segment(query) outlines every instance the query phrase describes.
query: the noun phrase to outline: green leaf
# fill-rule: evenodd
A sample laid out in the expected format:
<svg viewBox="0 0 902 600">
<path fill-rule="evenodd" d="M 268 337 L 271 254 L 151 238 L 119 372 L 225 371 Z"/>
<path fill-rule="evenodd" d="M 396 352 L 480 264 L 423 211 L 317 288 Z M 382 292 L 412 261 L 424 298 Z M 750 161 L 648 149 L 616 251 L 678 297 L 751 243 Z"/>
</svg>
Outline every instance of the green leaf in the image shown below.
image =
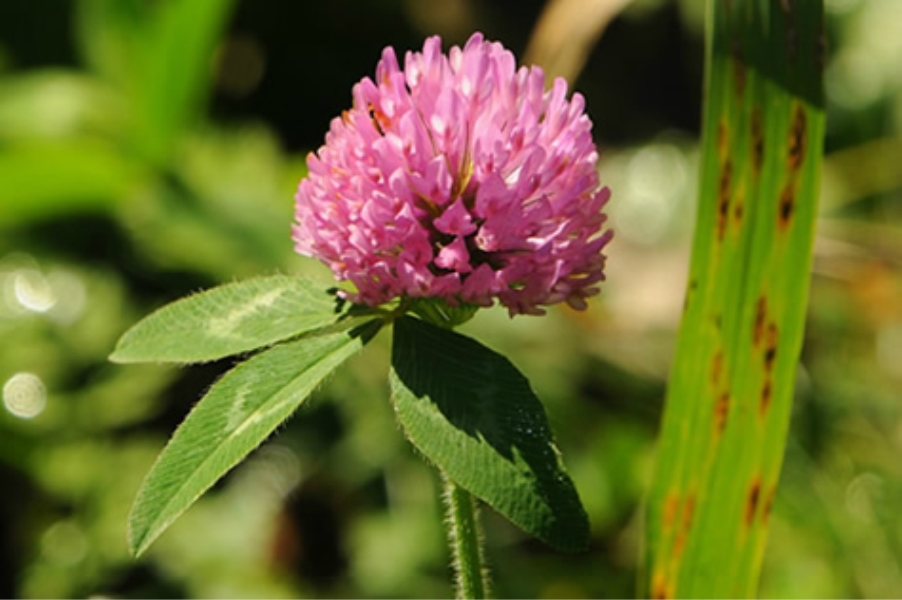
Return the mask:
<svg viewBox="0 0 902 600">
<path fill-rule="evenodd" d="M 221 286 L 167 305 L 138 322 L 121 337 L 110 359 L 116 362 L 168 362 L 189 363 L 209 361 L 252 350 L 292 337 L 333 326 L 347 329 L 360 323 L 348 311 L 340 311 L 335 297 L 304 278 L 277 275 L 256 278 Z"/>
<path fill-rule="evenodd" d="M 136 188 L 142 177 L 142 170 L 109 145 L 97 141 L 84 139 L 61 142 L 19 143 L 0 149 L 0 225 L 15 224 L 45 217 L 87 211 L 105 211 L 127 198 L 129 193 Z"/>
<path fill-rule="evenodd" d="M 371 321 L 352 332 L 333 333 L 279 345 L 248 360 L 225 375 L 194 408 L 163 451 L 143 483 L 131 512 L 129 523 L 129 545 L 134 554 L 139 555 L 194 502 L 221 477 L 257 446 L 297 408 L 331 372 L 361 348 L 377 332 L 382 321 Z"/>
<path fill-rule="evenodd" d="M 77 71 L 57 68 L 44 68 L 24 72 L 13 77 L 0 78 L 0 137 L 8 150 L 14 148 L 10 142 L 22 144 L 37 138 L 44 140 L 57 140 L 61 143 L 73 143 L 73 138 L 108 133 L 121 126 L 124 113 L 121 98 L 116 91 L 97 78 Z M 116 148 L 109 144 L 110 153 L 115 151 L 117 160 L 125 161 L 120 148 Z M 84 139 L 82 143 L 93 141 L 95 146 L 102 146 L 99 140 Z"/>
<path fill-rule="evenodd" d="M 542 406 L 523 375 L 505 358 L 472 339 L 414 318 L 404 317 L 395 322 L 391 378 L 392 399 L 400 422 L 412 444 L 458 485 L 480 498 L 527 532 L 563 551 L 582 550 L 588 543 L 588 520 L 573 484 L 564 469 Z"/>
<path fill-rule="evenodd" d="M 655 474 L 648 502 L 648 575 L 646 595 L 654 597 L 749 597 L 755 595 L 766 542 L 769 515 L 780 474 L 804 329 L 825 127 L 821 76 L 824 58 L 823 3 L 818 0 L 802 2 L 719 1 L 709 1 L 705 114 L 703 124 L 699 206 L 686 301 L 667 398 Z"/>
<path fill-rule="evenodd" d="M 79 0 L 76 4 L 73 19 L 75 39 L 80 54 L 83 60 L 95 74 L 100 75 L 109 83 L 113 83 L 123 90 L 129 89 L 140 77 L 135 68 L 139 58 L 139 50 L 147 34 L 147 24 L 150 20 L 148 6 L 140 0 Z"/>
<path fill-rule="evenodd" d="M 216 49 L 234 4 L 234 0 L 168 0 L 154 4 L 145 32 L 140 64 L 141 74 L 131 92 L 135 115 L 134 143 L 140 148 L 148 159 L 156 163 L 165 163 L 171 158 L 176 139 L 199 118 L 213 81 Z"/>
</svg>

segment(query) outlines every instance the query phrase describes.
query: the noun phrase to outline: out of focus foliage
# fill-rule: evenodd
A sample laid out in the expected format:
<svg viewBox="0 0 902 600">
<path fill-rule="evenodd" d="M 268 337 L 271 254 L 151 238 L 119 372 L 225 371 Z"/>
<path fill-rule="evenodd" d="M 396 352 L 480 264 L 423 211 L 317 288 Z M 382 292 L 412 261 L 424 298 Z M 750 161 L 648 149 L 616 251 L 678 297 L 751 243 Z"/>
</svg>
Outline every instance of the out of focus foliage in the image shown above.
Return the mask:
<svg viewBox="0 0 902 600">
<path fill-rule="evenodd" d="M 138 562 L 126 555 L 125 519 L 138 484 L 167 438 L 205 388 L 228 367 L 227 361 L 189 370 L 108 364 L 105 358 L 124 329 L 147 311 L 192 290 L 256 274 L 300 272 L 329 281 L 321 267 L 292 253 L 289 234 L 294 186 L 303 173 L 303 156 L 320 144 L 330 119 L 348 105 L 352 83 L 372 71 L 383 45 L 412 48 L 434 32 L 457 44 L 478 28 L 522 54 L 542 2 L 376 0 L 315 3 L 206 0 L 35 0 L 0 4 L 0 442 L 0 597 L 447 596 L 447 560 L 433 475 L 403 440 L 387 402 L 387 342 L 382 338 L 344 369 L 274 438 L 196 505 Z M 603 156 L 602 178 L 615 192 L 610 206 L 617 236 L 609 251 L 609 281 L 586 314 L 554 309 L 548 317 L 508 319 L 504 311 L 484 311 L 464 329 L 515 360 L 546 404 L 558 441 L 592 521 L 592 550 L 576 557 L 557 554 L 485 511 L 488 551 L 499 596 L 631 596 L 636 578 L 641 510 L 683 291 L 695 192 L 702 39 L 701 3 L 635 0 L 608 28 L 574 85 L 585 94 Z M 902 499 L 902 123 L 902 3 L 892 0 L 828 1 L 828 148 L 807 335 L 799 374 L 792 435 L 772 519 L 761 592 L 762 596 L 902 596 L 902 526 L 895 514 Z"/>
</svg>

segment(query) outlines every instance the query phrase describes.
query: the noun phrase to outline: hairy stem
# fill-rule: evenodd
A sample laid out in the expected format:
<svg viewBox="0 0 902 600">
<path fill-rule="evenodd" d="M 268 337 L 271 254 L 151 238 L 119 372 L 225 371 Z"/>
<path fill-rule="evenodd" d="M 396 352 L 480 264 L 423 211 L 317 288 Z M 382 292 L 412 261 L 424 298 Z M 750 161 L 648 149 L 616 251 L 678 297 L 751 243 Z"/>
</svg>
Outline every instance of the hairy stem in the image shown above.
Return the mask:
<svg viewBox="0 0 902 600">
<path fill-rule="evenodd" d="M 478 514 L 475 502 L 470 493 L 454 484 L 446 475 L 442 474 L 446 512 L 446 525 L 452 557 L 452 566 L 455 572 L 456 594 L 459 599 L 485 599 L 488 586 L 488 578 L 484 563 L 481 534 L 478 521 Z"/>
</svg>

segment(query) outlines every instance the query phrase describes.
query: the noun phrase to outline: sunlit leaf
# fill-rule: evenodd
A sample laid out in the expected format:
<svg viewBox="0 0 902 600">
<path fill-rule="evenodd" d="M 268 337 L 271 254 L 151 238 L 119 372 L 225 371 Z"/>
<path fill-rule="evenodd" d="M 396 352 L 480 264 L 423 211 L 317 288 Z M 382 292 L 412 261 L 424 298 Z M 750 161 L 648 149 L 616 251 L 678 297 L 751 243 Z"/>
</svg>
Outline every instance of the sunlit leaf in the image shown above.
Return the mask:
<svg viewBox="0 0 902 600">
<path fill-rule="evenodd" d="M 235 0 L 167 0 L 156 3 L 147 24 L 146 42 L 141 49 L 139 65 L 141 76 L 131 92 L 135 117 L 134 142 L 151 161 L 162 162 L 169 160 L 175 139 L 198 118 L 211 86 L 215 71 L 215 52 Z"/>
<path fill-rule="evenodd" d="M 652 597 L 746 597 L 755 595 L 766 540 L 767 524 L 783 457 L 805 319 L 824 130 L 824 113 L 821 86 L 824 47 L 822 1 L 803 2 L 709 1 L 707 94 L 704 121 L 699 209 L 683 320 L 669 389 L 648 516 L 648 590 Z"/>
<path fill-rule="evenodd" d="M 143 483 L 133 507 L 129 523 L 129 544 L 133 553 L 140 554 L 212 485 L 271 434 L 314 390 L 331 372 L 363 346 L 378 330 L 378 322 L 371 322 L 353 332 L 333 333 L 279 345 L 248 360 L 225 375 L 196 406 L 176 432 Z"/>
<path fill-rule="evenodd" d="M 391 379 L 392 397 L 399 421 L 412 444 L 458 485 L 480 498 L 527 532 L 562 550 L 577 550 L 586 546 L 588 539 L 588 521 L 574 486 L 565 471 L 553 440 L 543 407 L 524 377 L 508 360 L 472 339 L 414 318 L 406 317 L 396 321 L 393 342 Z"/>
<path fill-rule="evenodd" d="M 188 363 L 209 361 L 252 350 L 305 333 L 331 326 L 345 319 L 348 329 L 358 323 L 340 310 L 335 297 L 303 278 L 278 275 L 256 278 L 221 286 L 177 301 L 163 307 L 140 321 L 122 336 L 110 359 L 116 362 L 171 362 Z"/>
<path fill-rule="evenodd" d="M 119 97 L 115 92 L 96 78 L 75 71 L 47 68 L 19 74 L 14 77 L 0 78 L 0 138 L 5 140 L 46 139 L 110 131 L 121 125 L 123 110 Z"/>
<path fill-rule="evenodd" d="M 51 142 L 14 144 L 0 149 L 0 225 L 13 224 L 49 216 L 57 216 L 86 211 L 103 211 L 124 200 L 141 180 L 142 172 L 137 166 L 109 145 L 90 140 L 71 140 L 64 142 Z"/>
<path fill-rule="evenodd" d="M 137 0 L 78 0 L 74 14 L 75 38 L 82 58 L 95 73 L 124 91 L 137 83 L 141 73 L 137 67 L 142 46 L 146 41 L 148 26 L 151 21 L 148 3 Z"/>
</svg>

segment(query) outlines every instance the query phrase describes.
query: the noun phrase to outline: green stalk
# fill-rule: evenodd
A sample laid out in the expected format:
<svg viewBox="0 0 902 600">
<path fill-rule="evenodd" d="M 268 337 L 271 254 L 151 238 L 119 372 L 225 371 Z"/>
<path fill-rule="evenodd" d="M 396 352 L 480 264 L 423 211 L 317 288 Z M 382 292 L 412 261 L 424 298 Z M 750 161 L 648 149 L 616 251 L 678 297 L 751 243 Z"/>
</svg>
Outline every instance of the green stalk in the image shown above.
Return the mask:
<svg viewBox="0 0 902 600">
<path fill-rule="evenodd" d="M 824 134 L 822 71 L 824 56 L 822 0 L 709 0 L 708 27 L 699 206 L 685 306 L 669 388 L 648 509 L 646 595 L 657 597 L 749 597 L 755 594 L 766 541 L 767 525 L 785 448 L 796 371 L 803 336 Z"/>
<path fill-rule="evenodd" d="M 485 599 L 488 586 L 487 572 L 484 566 L 481 533 L 478 520 L 478 510 L 471 494 L 458 486 L 442 474 L 446 511 L 446 523 L 456 584 L 456 597 L 460 599 Z"/>
</svg>

